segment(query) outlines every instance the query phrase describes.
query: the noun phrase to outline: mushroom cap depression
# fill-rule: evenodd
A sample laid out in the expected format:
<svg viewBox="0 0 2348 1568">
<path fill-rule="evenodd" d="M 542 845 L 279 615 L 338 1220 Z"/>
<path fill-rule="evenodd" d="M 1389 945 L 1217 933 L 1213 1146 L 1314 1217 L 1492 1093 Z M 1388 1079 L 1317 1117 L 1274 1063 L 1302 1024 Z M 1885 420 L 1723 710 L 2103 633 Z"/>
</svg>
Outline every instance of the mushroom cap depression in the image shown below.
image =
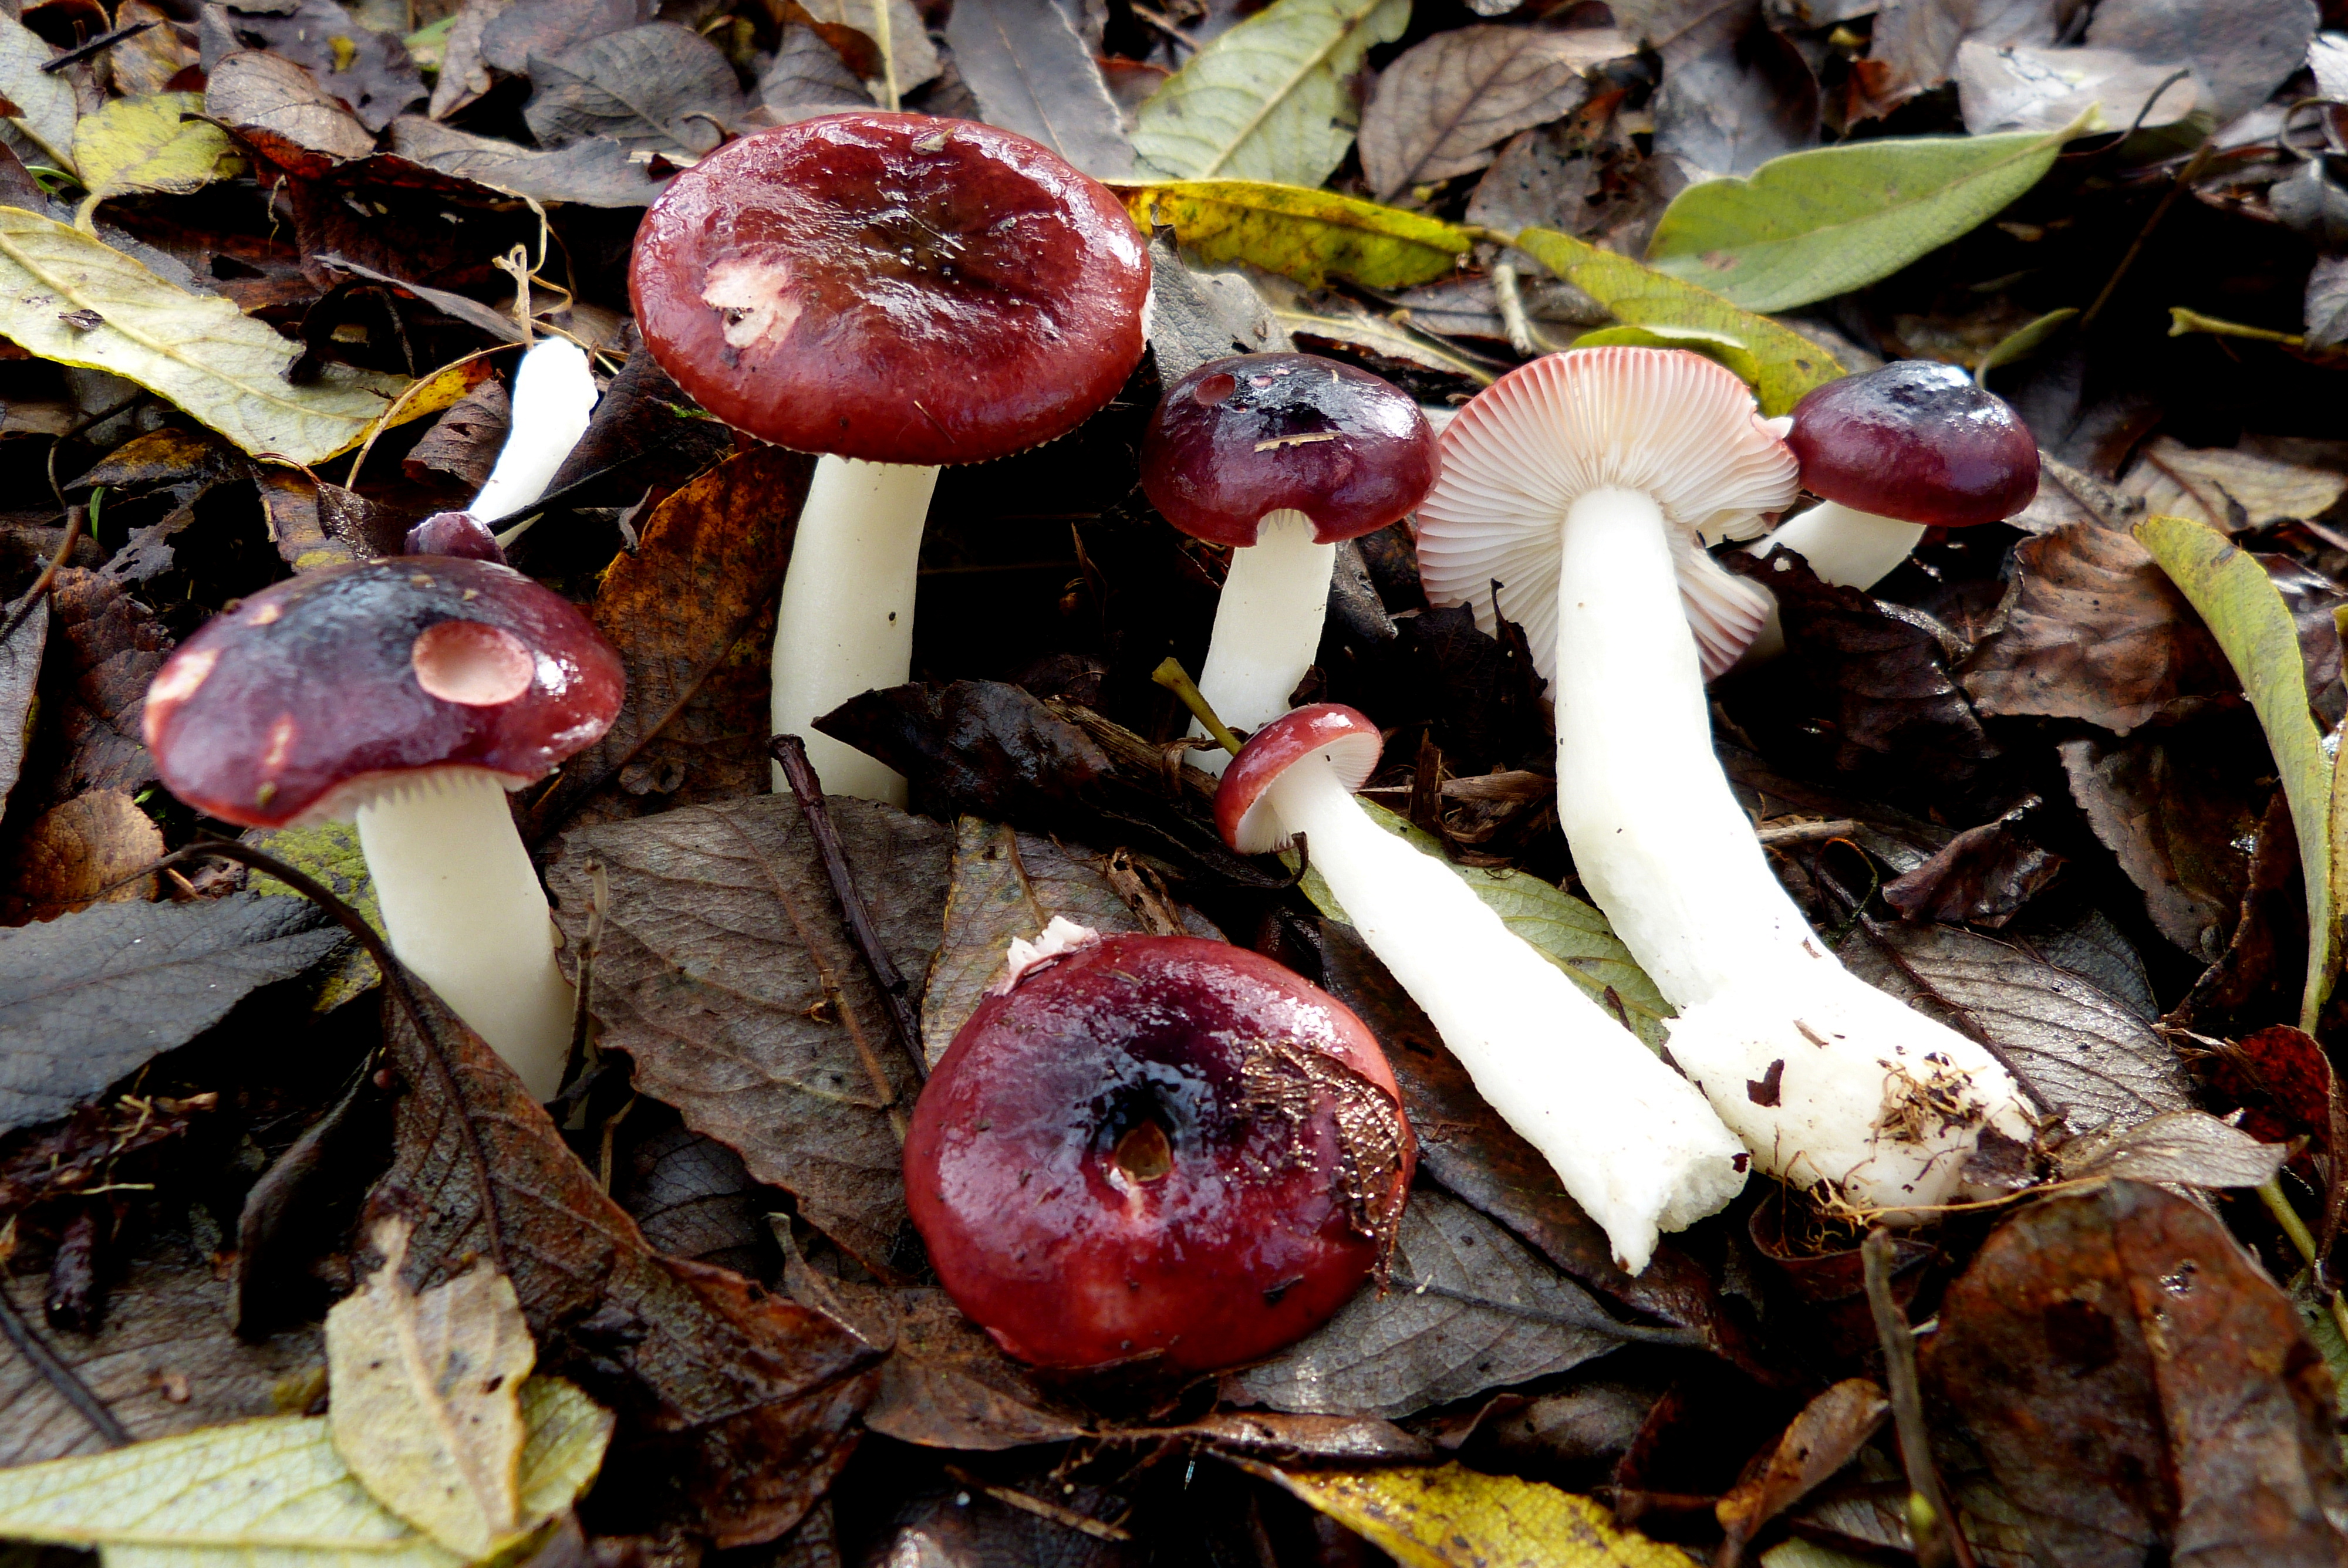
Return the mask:
<svg viewBox="0 0 2348 1568">
<path fill-rule="evenodd" d="M 752 436 L 794 449 L 884 463 L 936 466 L 996 459 L 1068 434 L 1110 398 L 1140 360 L 1149 270 L 1144 241 L 1116 196 L 1040 145 L 992 126 L 907 113 L 852 112 L 803 120 L 736 140 L 675 178 L 645 216 L 634 246 L 629 289 L 645 343 L 663 369 L 712 414 Z"/>
<path fill-rule="evenodd" d="M 583 613 L 559 596 L 504 565 L 452 557 L 406 557 L 324 568 L 273 586 L 205 624 L 170 655 L 149 688 L 143 732 L 164 783 L 180 799 L 211 816 L 250 826 L 277 826 L 347 815 L 374 794 L 437 769 L 479 769 L 515 787 L 541 777 L 607 731 L 619 712 L 626 681 L 618 655 Z"/>
<path fill-rule="evenodd" d="M 1809 392 L 1795 407 L 1787 443 L 1799 460 L 1804 488 L 1859 511 L 1921 525 L 1955 528 L 2001 521 L 2027 507 L 2036 491 L 2040 463 L 2035 439 L 2009 404 L 1977 385 L 1962 369 L 1933 361 L 1908 359 L 1833 382 Z"/>
<path fill-rule="evenodd" d="M 1609 346 L 1546 355 L 1509 373 L 1462 408 L 1441 436 L 1442 476 L 1418 508 L 1418 550 L 1424 586 L 1434 605 L 1469 604 L 1483 630 L 1494 631 L 1495 581 L 1498 613 L 1523 627 L 1540 673 L 1554 681 L 1561 528 L 1570 507 L 1585 494 L 1610 487 L 1644 492 L 1659 506 L 1669 529 L 1682 594 L 1707 678 L 1730 667 L 1766 622 L 1769 600 L 1704 557 L 1703 545 L 1756 535 L 1798 494 L 1795 455 L 1760 417 L 1746 384 L 1718 364 L 1688 351 Z"/>
<path fill-rule="evenodd" d="M 1435 435 L 1414 399 L 1381 377 L 1336 362 L 1303 354 L 1262 354 L 1222 358 L 1200 366 L 1169 390 L 1152 416 L 1139 454 L 1141 486 L 1153 505 L 1173 526 L 1200 539 L 1237 548 L 1254 545 L 1263 516 L 1291 508 L 1311 518 L 1316 540 L 1326 545 L 1374 531 L 1408 514 L 1434 483 L 1438 464 Z"/>
<path fill-rule="evenodd" d="M 1294 709 L 1258 730 L 1227 767 L 1214 800 L 1217 830 L 1230 846 L 1243 854 L 1260 854 L 1284 846 L 1290 838 L 1262 796 L 1282 774 L 1307 756 L 1324 755 L 1348 793 L 1358 790 L 1375 769 L 1384 743 L 1376 724 L 1358 710 L 1342 704 L 1320 703 Z"/>
</svg>

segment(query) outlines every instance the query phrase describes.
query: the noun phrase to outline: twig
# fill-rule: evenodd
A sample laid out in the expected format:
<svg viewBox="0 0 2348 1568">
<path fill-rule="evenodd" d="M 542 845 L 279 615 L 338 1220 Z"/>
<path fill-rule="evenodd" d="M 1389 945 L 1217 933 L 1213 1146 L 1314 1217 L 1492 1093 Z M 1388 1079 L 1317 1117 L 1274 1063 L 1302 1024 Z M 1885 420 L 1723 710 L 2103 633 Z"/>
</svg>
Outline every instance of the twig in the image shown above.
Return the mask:
<svg viewBox="0 0 2348 1568">
<path fill-rule="evenodd" d="M 123 1447 L 134 1440 L 108 1408 L 69 1366 L 57 1357 L 22 1317 L 4 1290 L 0 1290 L 0 1332 L 69 1405 L 79 1414 L 109 1447 Z"/>
<path fill-rule="evenodd" d="M 1791 824 L 1778 826 L 1762 826 L 1756 829 L 1756 840 L 1765 847 L 1827 841 L 1845 836 L 1864 825 L 1855 819 L 1831 819 L 1824 821 Z"/>
<path fill-rule="evenodd" d="M 101 53 L 159 25 L 159 21 L 149 19 L 114 29 L 46 61 L 37 68 L 45 74 L 55 74 L 74 64 Z"/>
<path fill-rule="evenodd" d="M 1015 1490 L 985 1482 L 958 1465 L 943 1466 L 945 1473 L 961 1485 L 980 1491 L 1005 1504 L 1104 1542 L 1121 1542 L 1133 1539 L 1128 1531 Z"/>
<path fill-rule="evenodd" d="M 1130 0 L 1129 8 L 1135 16 L 1173 43 L 1196 53 L 1200 46 L 1196 41 L 1181 31 L 1169 18 L 1136 0 Z"/>
<path fill-rule="evenodd" d="M 0 623 L 0 645 L 5 645 L 46 593 L 69 556 L 80 531 L 83 509 L 77 507 L 68 508 L 59 545 L 28 590 L 8 612 L 5 621 Z"/>
<path fill-rule="evenodd" d="M 2179 172 L 2124 255 L 2101 291 L 2078 321 L 2078 331 L 2084 334 L 2092 325 L 2171 207 L 2206 166 L 2217 149 L 2214 136 L 2204 139 Z"/>
<path fill-rule="evenodd" d="M 1214 741 L 1234 756 L 1242 749 L 1242 743 L 1232 731 L 1220 720 L 1210 703 L 1177 659 L 1169 656 L 1153 671 L 1152 680 L 1175 693 Z"/>
<path fill-rule="evenodd" d="M 1937 1568 L 1952 1561 L 1961 1568 L 1977 1568 L 1931 1458 L 1918 1379 L 1911 1327 L 1890 1291 L 1890 1234 L 1880 1226 L 1871 1229 L 1861 1246 L 1866 1294 L 1885 1359 L 1887 1388 L 1891 1400 L 1900 1450 L 1910 1487 L 1907 1512 L 1916 1556 L 1922 1568 Z"/>
<path fill-rule="evenodd" d="M 909 982 L 896 966 L 872 920 L 824 801 L 820 782 L 807 756 L 803 740 L 795 734 L 775 736 L 768 744 L 769 755 L 778 764 L 805 818 L 850 937 L 886 1001 L 893 1030 L 913 1067 L 918 1081 L 926 1081 L 928 1069 L 922 1047 L 918 1019 L 911 1000 Z"/>
</svg>

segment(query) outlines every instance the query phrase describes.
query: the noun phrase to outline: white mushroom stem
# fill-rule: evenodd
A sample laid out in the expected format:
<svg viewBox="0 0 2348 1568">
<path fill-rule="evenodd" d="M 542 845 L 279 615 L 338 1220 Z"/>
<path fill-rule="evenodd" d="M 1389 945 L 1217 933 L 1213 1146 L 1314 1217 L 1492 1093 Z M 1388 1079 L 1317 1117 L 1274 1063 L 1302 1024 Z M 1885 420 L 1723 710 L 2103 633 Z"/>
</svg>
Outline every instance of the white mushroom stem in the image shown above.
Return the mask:
<svg viewBox="0 0 2348 1568">
<path fill-rule="evenodd" d="M 1619 1262 L 1633 1274 L 1644 1269 L 1661 1231 L 1678 1230 L 1724 1207 L 1744 1185 L 1747 1153 L 1692 1086 L 1505 925 L 1450 869 L 1375 825 L 1349 794 L 1328 762 L 1318 755 L 1302 759 L 1274 781 L 1266 795 L 1284 831 L 1305 835 L 1308 855 L 1365 941 L 1423 1009 L 1491 1107 L 1550 1162 L 1571 1195 L 1607 1233 Z"/>
<path fill-rule="evenodd" d="M 1948 1202 L 1962 1191 L 1962 1166 L 1985 1123 L 2025 1142 L 2034 1122 L 2013 1081 L 1984 1048 L 1851 976 L 1815 937 L 1773 873 L 1715 757 L 1695 641 L 1685 620 L 1662 511 L 1644 491 L 1597 488 L 1573 502 L 1561 529 L 1555 696 L 1560 815 L 1583 882 L 1633 955 L 1682 1014 L 1670 1030 L 1669 1052 L 1768 1171 L 1800 1184 L 1828 1181 L 1858 1205 L 1889 1210 Z"/>
<path fill-rule="evenodd" d="M 356 827 L 392 950 L 518 1073 L 535 1099 L 549 1100 L 560 1090 L 572 1033 L 575 993 L 555 963 L 555 930 L 543 891 L 516 829 L 500 780 L 487 772 L 450 770 L 403 784 L 357 808 Z"/>
<path fill-rule="evenodd" d="M 550 337 L 526 352 L 515 374 L 509 435 L 487 481 L 468 509 L 485 524 L 503 518 L 536 504 L 587 429 L 598 396 L 588 355 L 570 342 Z"/>
<path fill-rule="evenodd" d="M 1225 724 L 1250 733 L 1289 711 L 1291 696 L 1314 662 L 1323 630 L 1334 568 L 1336 545 L 1315 542 L 1311 519 L 1300 510 L 1280 509 L 1263 516 L 1255 545 L 1233 549 L 1199 685 L 1209 706 Z M 1189 753 L 1195 764 L 1219 777 L 1231 758 L 1218 750 Z M 1194 721 L 1191 733 L 1205 737 L 1204 723 Z"/>
<path fill-rule="evenodd" d="M 1798 515 L 1747 548 L 1750 554 L 1764 558 L 1781 547 L 1797 551 L 1823 582 L 1863 589 L 1871 588 L 1906 560 L 1927 530 L 1926 526 L 1867 513 L 1828 500 Z M 1746 664 L 1776 657 L 1785 647 L 1778 612 L 1773 599 L 1765 628 L 1743 657 Z"/>
<path fill-rule="evenodd" d="M 815 730 L 811 722 L 863 692 L 903 684 L 910 673 L 919 547 L 938 472 L 935 467 L 870 463 L 826 456 L 819 463 L 801 514 L 782 592 L 773 661 L 772 733 L 799 733 L 827 793 L 859 796 L 901 806 L 907 802 L 906 780 L 867 754 Z M 772 785 L 778 794 L 788 787 L 778 765 Z"/>
</svg>

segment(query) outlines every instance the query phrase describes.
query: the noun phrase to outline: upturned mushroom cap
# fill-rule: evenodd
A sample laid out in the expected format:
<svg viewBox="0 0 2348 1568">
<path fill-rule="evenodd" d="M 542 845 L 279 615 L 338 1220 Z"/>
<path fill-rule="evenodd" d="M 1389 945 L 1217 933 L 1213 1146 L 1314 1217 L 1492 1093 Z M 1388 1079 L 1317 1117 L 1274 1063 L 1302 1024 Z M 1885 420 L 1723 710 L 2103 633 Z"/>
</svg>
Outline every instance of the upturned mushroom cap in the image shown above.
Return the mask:
<svg viewBox="0 0 2348 1568">
<path fill-rule="evenodd" d="M 675 179 L 644 220 L 633 256 L 630 295 L 647 345 L 663 369 L 710 412 L 752 436 L 792 448 L 883 463 L 935 466 L 993 460 L 1067 434 L 1110 398 L 1140 360 L 1149 267 L 1142 238 L 1113 194 L 1039 145 L 995 127 L 913 114 L 855 111 L 804 120 L 736 140 Z"/>
<path fill-rule="evenodd" d="M 372 795 L 435 769 L 487 771 L 514 788 L 541 777 L 611 727 L 626 684 L 618 655 L 584 614 L 561 598 L 504 565 L 451 557 L 409 557 L 324 568 L 271 587 L 207 623 L 172 653 L 149 688 L 143 733 L 165 784 L 184 802 L 211 815 L 246 825 L 276 826 L 346 815 Z"/>
<path fill-rule="evenodd" d="M 1961 368 L 1933 361 L 1908 360 L 1832 382 L 1811 392 L 1796 405 L 1787 443 L 1799 459 L 1802 486 L 1821 497 L 1866 513 L 1926 526 L 1955 528 L 2001 521 L 2027 507 L 2036 491 L 2040 464 L 2034 437 L 2008 404 L 1979 386 Z"/>
<path fill-rule="evenodd" d="M 1259 730 L 1241 749 L 1223 774 L 1215 800 L 1216 827 L 1227 845 L 1241 854 L 1260 854 L 1284 846 L 1291 839 L 1263 797 L 1272 784 L 1291 767 L 1309 756 L 1325 756 L 1348 793 L 1358 789 L 1374 772 L 1382 751 L 1382 735 L 1374 722 L 1357 710 L 1342 704 L 1320 703 L 1294 709 Z"/>
<path fill-rule="evenodd" d="M 1754 536 L 1798 493 L 1793 452 L 1759 416 L 1748 388 L 1725 367 L 1688 351 L 1610 346 L 1547 355 L 1510 372 L 1464 406 L 1441 435 L 1442 476 L 1417 510 L 1421 576 L 1431 603 L 1471 605 L 1480 627 L 1494 630 L 1494 581 L 1500 614 L 1523 627 L 1540 673 L 1554 680 L 1560 528 L 1576 499 L 1601 487 L 1641 490 L 1653 498 L 1669 525 L 1684 609 L 1697 638 L 1706 679 L 1728 668 L 1766 622 L 1769 600 L 1747 583 L 1730 577 L 1703 552 L 1704 544 Z"/>
<path fill-rule="evenodd" d="M 1303 354 L 1264 354 L 1223 358 L 1200 366 L 1169 390 L 1152 416 L 1140 450 L 1140 481 L 1153 506 L 1174 526 L 1200 539 L 1237 548 L 1255 544 L 1262 518 L 1291 508 L 1311 518 L 1316 541 L 1330 544 L 1375 530 L 1408 514 L 1437 478 L 1437 451 L 1434 433 L 1413 398 L 1380 377 L 1331 360 Z"/>
</svg>

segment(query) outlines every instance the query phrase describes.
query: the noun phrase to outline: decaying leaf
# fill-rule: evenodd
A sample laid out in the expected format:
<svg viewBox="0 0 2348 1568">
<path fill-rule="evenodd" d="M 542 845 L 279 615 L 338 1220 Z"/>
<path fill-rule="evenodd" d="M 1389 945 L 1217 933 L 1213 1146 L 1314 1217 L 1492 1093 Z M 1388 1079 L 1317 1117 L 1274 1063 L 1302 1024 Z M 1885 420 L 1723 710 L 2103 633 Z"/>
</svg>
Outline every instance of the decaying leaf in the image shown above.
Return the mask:
<svg viewBox="0 0 2348 1568">
<path fill-rule="evenodd" d="M 0 876 L 0 916 L 12 924 L 50 919 L 88 907 L 94 902 L 119 903 L 153 897 L 154 878 L 134 875 L 164 853 L 163 834 L 124 790 L 101 788 L 50 808 L 26 825 L 6 856 Z"/>
<path fill-rule="evenodd" d="M 219 59 L 210 73 L 203 102 L 206 114 L 232 127 L 267 158 L 286 169 L 316 177 L 341 161 L 368 157 L 375 149 L 375 136 L 304 68 L 283 56 L 258 49 L 236 51 Z"/>
<path fill-rule="evenodd" d="M 0 138 L 15 148 L 28 164 L 40 164 L 74 174 L 73 144 L 79 108 L 71 81 L 65 76 L 42 69 L 55 57 L 51 46 L 14 15 L 0 17 L 0 98 L 5 105 L 5 125 L 0 125 Z"/>
<path fill-rule="evenodd" d="M 1485 166 L 1498 145 L 1517 132 L 1560 118 L 1587 95 L 1582 74 L 1591 67 L 1633 52 L 1631 40 L 1609 29 L 1553 31 L 1523 27 L 1470 26 L 1439 33 L 1409 49 L 1381 73 L 1363 112 L 1360 144 L 1365 176 L 1380 200 L 1390 200 L 1411 185 L 1433 184 Z"/>
<path fill-rule="evenodd" d="M 269 50 L 312 72 L 328 94 L 348 106 L 370 132 L 379 132 L 403 110 L 426 97 L 424 80 L 401 40 L 391 33 L 360 25 L 336 0 L 273 0 L 247 9 L 221 8 L 204 12 L 203 58 L 208 67 L 233 48 Z"/>
<path fill-rule="evenodd" d="M 532 133 L 542 146 L 558 149 L 590 137 L 609 138 L 627 149 L 697 155 L 713 149 L 742 113 L 742 96 L 731 66 L 715 45 L 675 23 L 653 23 L 610 36 L 592 38 L 551 59 L 532 56 L 531 74 L 536 88 L 524 112 Z"/>
<path fill-rule="evenodd" d="M 1694 1560 L 1680 1550 L 1616 1525 L 1609 1510 L 1594 1501 L 1535 1481 L 1479 1473 L 1455 1463 L 1437 1468 L 1404 1468 L 1363 1471 L 1263 1471 L 1309 1504 L 1360 1533 L 1406 1568 L 1483 1568 L 1487 1565 L 1543 1563 L 1558 1568 L 1692 1568 Z"/>
<path fill-rule="evenodd" d="M 1891 1408 L 1881 1388 L 1869 1378 L 1853 1378 L 1836 1383 L 1807 1403 L 1768 1453 L 1715 1506 L 1715 1513 L 1729 1545 L 1730 1561 L 1769 1520 L 1784 1512 L 1843 1467 L 1883 1423 Z"/>
<path fill-rule="evenodd" d="M 986 120 L 1035 139 L 1095 178 L 1108 179 L 1130 175 L 1136 157 L 1094 55 L 1056 0 L 969 0 L 953 7 L 945 29 L 960 75 L 975 97 Z"/>
<path fill-rule="evenodd" d="M 2259 812 L 2247 781 L 2237 778 L 2209 748 L 2171 742 L 2155 735 L 2118 743 L 2084 736 L 2062 742 L 2058 749 L 2075 799 L 2097 838 L 2115 854 L 2123 871 L 2144 892 L 2148 915 L 2159 931 L 2188 952 L 2213 963 L 2223 952 L 2248 884 L 2250 856 L 2246 846 L 2257 830 Z"/>
<path fill-rule="evenodd" d="M 626 208 L 649 205 L 665 183 L 648 162 L 633 159 L 627 147 L 609 134 L 585 135 L 554 150 L 537 150 L 492 138 L 479 136 L 419 117 L 407 116 L 393 122 L 391 149 L 401 156 L 444 173 L 541 202 L 569 202 L 595 207 Z"/>
<path fill-rule="evenodd" d="M 31 607 L 0 649 L 0 808 L 5 806 L 22 774 L 34 715 L 34 697 L 46 644 L 50 615 L 49 601 L 46 595 Z M 17 607 L 12 604 L 0 610 L 0 619 L 15 612 Z"/>
<path fill-rule="evenodd" d="M 1217 179 L 1118 187 L 1137 221 L 1145 227 L 1169 225 L 1182 247 L 1210 264 L 1239 261 L 1315 287 L 1333 275 L 1376 288 L 1404 287 L 1449 273 L 1472 246 L 1472 236 L 1451 223 L 1336 193 L 1254 180 Z"/>
<path fill-rule="evenodd" d="M 76 219 L 87 232 L 98 205 L 109 198 L 136 193 L 186 194 L 232 172 L 240 165 L 226 135 L 216 126 L 192 117 L 206 102 L 194 93 L 161 93 L 148 97 L 114 99 L 96 113 L 83 118 L 75 128 L 74 155 L 88 192 Z"/>
<path fill-rule="evenodd" d="M 2100 1138 L 2082 1140 L 2062 1151 L 2062 1165 L 2066 1179 L 2118 1178 L 2172 1186 L 2210 1188 L 2255 1187 L 2273 1178 L 2290 1153 L 2289 1146 L 2262 1141 L 2201 1111 L 2185 1110 L 2168 1112 Z"/>
<path fill-rule="evenodd" d="M 2149 514 L 2182 517 L 2229 535 L 2286 519 L 2321 518 L 2348 492 L 2348 476 L 2305 465 L 2284 462 L 2230 448 L 2199 449 L 2157 434 L 2147 442 L 2120 483 L 2122 492 L 2141 500 Z"/>
</svg>

